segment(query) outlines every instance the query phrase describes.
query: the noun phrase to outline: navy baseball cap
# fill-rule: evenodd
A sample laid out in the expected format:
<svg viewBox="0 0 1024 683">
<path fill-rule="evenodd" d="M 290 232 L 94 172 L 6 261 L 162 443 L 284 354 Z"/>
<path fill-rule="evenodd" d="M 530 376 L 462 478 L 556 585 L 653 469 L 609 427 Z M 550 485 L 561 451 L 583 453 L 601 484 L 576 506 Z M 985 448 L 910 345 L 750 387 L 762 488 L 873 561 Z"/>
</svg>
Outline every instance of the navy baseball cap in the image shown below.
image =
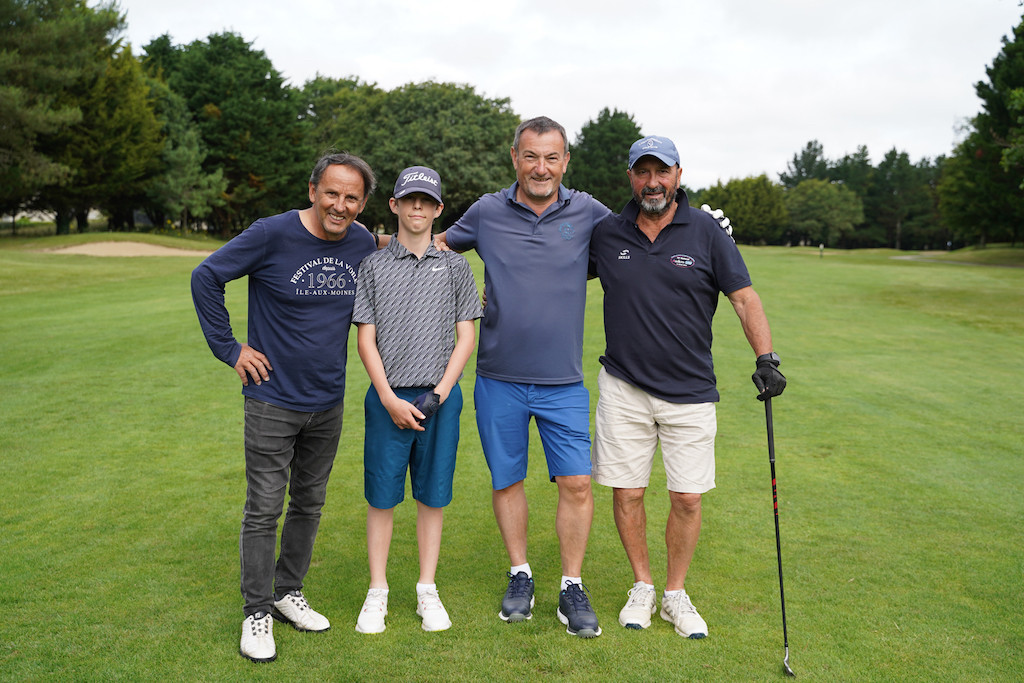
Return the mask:
<svg viewBox="0 0 1024 683">
<path fill-rule="evenodd" d="M 430 196 L 439 203 L 443 203 L 441 197 L 441 180 L 439 175 L 435 170 L 422 166 L 414 166 L 405 169 L 400 173 L 395 185 L 393 195 L 396 199 L 415 192 L 419 192 Z"/>
<path fill-rule="evenodd" d="M 630 147 L 629 154 L 628 168 L 632 168 L 641 157 L 649 155 L 657 158 L 669 166 L 679 165 L 679 155 L 673 142 L 669 138 L 654 136 L 647 136 L 637 141 Z"/>
</svg>

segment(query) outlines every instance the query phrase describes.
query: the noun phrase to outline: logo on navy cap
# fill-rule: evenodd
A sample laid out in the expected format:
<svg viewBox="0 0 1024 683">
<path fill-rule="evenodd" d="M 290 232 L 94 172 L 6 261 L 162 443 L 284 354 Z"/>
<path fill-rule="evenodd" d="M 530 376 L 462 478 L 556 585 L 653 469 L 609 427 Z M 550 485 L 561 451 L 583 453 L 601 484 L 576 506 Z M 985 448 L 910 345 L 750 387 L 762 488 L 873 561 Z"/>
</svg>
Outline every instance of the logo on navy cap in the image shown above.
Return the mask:
<svg viewBox="0 0 1024 683">
<path fill-rule="evenodd" d="M 414 166 L 403 170 L 396 181 L 393 196 L 397 199 L 414 192 L 424 193 L 441 203 L 441 180 L 439 174 L 431 168 L 420 166 Z"/>
</svg>

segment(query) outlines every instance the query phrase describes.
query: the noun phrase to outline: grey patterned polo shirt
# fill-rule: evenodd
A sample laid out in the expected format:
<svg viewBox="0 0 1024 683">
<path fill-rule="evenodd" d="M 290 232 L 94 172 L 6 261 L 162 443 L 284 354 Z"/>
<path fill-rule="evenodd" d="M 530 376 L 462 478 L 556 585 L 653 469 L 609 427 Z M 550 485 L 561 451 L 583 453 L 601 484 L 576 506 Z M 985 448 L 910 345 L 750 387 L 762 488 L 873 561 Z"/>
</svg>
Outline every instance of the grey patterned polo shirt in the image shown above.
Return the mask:
<svg viewBox="0 0 1024 683">
<path fill-rule="evenodd" d="M 455 346 L 455 323 L 482 317 L 478 292 L 470 266 L 463 255 L 453 252 L 438 252 L 432 243 L 420 260 L 394 237 L 387 247 L 366 257 L 360 265 L 352 322 L 376 325 L 377 344 L 390 387 L 434 387 L 442 377 Z"/>
</svg>

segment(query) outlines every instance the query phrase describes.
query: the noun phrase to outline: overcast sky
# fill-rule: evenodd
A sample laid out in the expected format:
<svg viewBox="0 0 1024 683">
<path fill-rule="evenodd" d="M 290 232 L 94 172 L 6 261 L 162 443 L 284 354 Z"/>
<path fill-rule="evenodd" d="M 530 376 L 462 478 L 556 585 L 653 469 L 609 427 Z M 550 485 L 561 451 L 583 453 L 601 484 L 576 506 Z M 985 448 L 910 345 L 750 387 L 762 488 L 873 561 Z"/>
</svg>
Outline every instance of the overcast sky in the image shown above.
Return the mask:
<svg viewBox="0 0 1024 683">
<path fill-rule="evenodd" d="M 499 3 L 464 0 L 339 2 L 335 0 L 119 0 L 136 54 L 153 38 L 168 32 L 176 45 L 233 30 L 266 54 L 287 80 L 298 87 L 318 73 L 332 77 L 354 76 L 385 89 L 428 80 L 468 84 L 488 98 L 510 98 L 513 110 L 523 118 L 546 114 L 564 125 L 571 139 L 605 107 L 629 112 L 645 134 L 671 136 L 681 152 L 684 183 L 695 188 L 766 172 L 773 181 L 808 140 L 819 139 L 828 158 L 835 159 L 866 145 L 876 165 L 892 147 L 908 153 L 913 161 L 948 154 L 960 137 L 959 126 L 981 109 L 974 88 L 1024 13 L 1017 0 L 696 0 L 617 2 L 602 0 L 509 0 Z"/>
</svg>

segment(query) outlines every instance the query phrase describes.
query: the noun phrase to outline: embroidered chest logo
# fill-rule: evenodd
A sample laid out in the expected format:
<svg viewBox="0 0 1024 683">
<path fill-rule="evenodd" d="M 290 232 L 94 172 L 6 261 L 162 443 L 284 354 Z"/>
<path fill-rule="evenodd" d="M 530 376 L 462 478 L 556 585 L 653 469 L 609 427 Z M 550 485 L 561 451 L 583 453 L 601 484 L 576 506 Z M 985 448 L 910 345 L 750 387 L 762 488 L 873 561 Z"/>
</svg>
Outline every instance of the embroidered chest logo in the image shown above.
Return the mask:
<svg viewBox="0 0 1024 683">
<path fill-rule="evenodd" d="M 619 252 L 618 260 L 630 260 L 630 253 L 629 249 L 624 249 Z"/>
<path fill-rule="evenodd" d="M 677 254 L 670 257 L 670 261 L 674 266 L 682 268 L 690 268 L 695 264 L 695 260 L 691 256 L 683 254 Z"/>
<path fill-rule="evenodd" d="M 571 240 L 575 235 L 575 230 L 574 226 L 570 223 L 562 223 L 559 227 L 559 232 L 561 236 L 564 240 Z"/>
</svg>

